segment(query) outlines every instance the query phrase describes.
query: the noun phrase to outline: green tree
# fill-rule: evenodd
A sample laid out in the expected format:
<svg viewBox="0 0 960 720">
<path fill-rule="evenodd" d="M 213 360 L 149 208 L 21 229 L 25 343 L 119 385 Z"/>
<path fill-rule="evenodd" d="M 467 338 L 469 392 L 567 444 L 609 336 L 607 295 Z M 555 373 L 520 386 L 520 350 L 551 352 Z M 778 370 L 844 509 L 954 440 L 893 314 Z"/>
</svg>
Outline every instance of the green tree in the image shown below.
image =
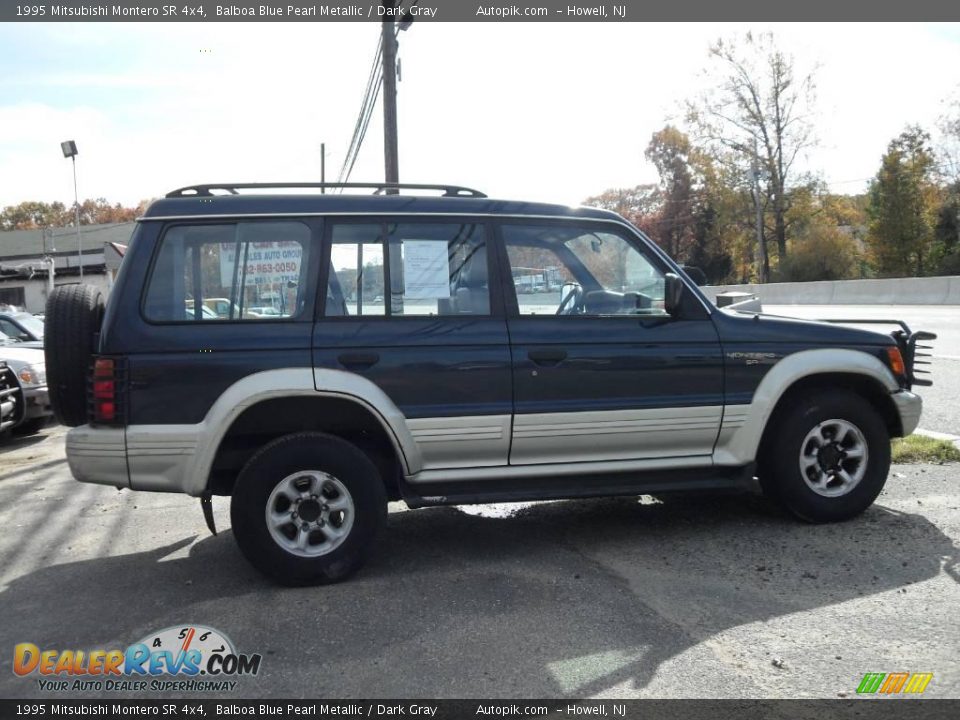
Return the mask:
<svg viewBox="0 0 960 720">
<path fill-rule="evenodd" d="M 678 259 L 686 255 L 692 237 L 696 211 L 698 207 L 695 184 L 702 186 L 692 157 L 693 149 L 687 135 L 669 125 L 653 134 L 645 152 L 645 157 L 654 164 L 660 177 L 659 193 L 657 198 L 659 207 L 659 224 L 658 241 L 672 258 Z"/>
<path fill-rule="evenodd" d="M 794 190 L 786 222 L 790 234 L 789 255 L 780 264 L 778 278 L 785 281 L 836 280 L 861 277 L 861 250 L 866 218 L 862 200 L 853 197 L 831 194 L 823 182 L 811 182 Z"/>
<path fill-rule="evenodd" d="M 934 255 L 938 273 L 949 275 L 960 274 L 960 93 L 950 105 L 950 110 L 940 119 L 939 126 L 941 137 L 939 151 L 941 162 L 941 173 L 947 180 L 943 201 L 937 212 L 934 231 Z"/>
<path fill-rule="evenodd" d="M 675 260 L 698 267 L 703 271 L 709 282 L 722 282 L 731 272 L 733 262 L 724 244 L 724 222 L 728 215 L 722 211 L 725 189 L 720 182 L 720 176 L 710 156 L 691 142 L 688 136 L 673 126 L 668 125 L 653 135 L 644 155 L 657 169 L 660 179 L 657 196 L 658 212 L 654 222 L 658 241 Z"/>
<path fill-rule="evenodd" d="M 723 284 L 729 277 L 733 269 L 733 259 L 725 246 L 720 218 L 720 213 L 712 202 L 707 202 L 698 210 L 694 224 L 692 243 L 687 260 L 687 264 L 700 269 L 704 274 L 709 284 Z"/>
<path fill-rule="evenodd" d="M 729 158 L 739 166 L 741 178 L 753 183 L 753 168 L 757 167 L 761 191 L 753 202 L 759 203 L 761 213 L 772 220 L 772 233 L 768 232 L 765 221 L 761 230 L 761 242 L 766 246 L 769 233 L 775 242 L 778 260 L 786 259 L 788 251 L 788 233 L 787 218 L 795 176 L 794 163 L 801 152 L 815 143 L 809 116 L 813 103 L 813 72 L 797 78 L 793 59 L 778 48 L 772 34 L 754 35 L 748 32 L 740 42 L 719 40 L 710 48 L 711 66 L 706 70 L 711 80 L 709 89 L 687 104 L 687 117 L 697 132 L 698 137 L 716 152 L 718 157 Z M 769 265 L 759 270 L 762 279 L 769 278 Z"/>
<path fill-rule="evenodd" d="M 933 254 L 933 260 L 938 274 L 951 275 L 960 274 L 960 180 L 946 189 L 945 198 L 937 211 L 934 229 Z"/>
<path fill-rule="evenodd" d="M 119 203 L 111 204 L 104 198 L 99 198 L 95 200 L 85 200 L 80 206 L 81 225 L 129 222 L 134 220 L 143 213 L 148 202 L 144 200 L 135 207 L 124 207 Z"/>
<path fill-rule="evenodd" d="M 75 224 L 75 214 L 73 206 L 68 207 L 59 202 L 47 203 L 40 201 L 26 201 L 14 206 L 4 207 L 0 214 L 0 230 L 25 230 L 49 227 L 64 227 Z M 104 197 L 93 200 L 84 200 L 80 206 L 80 225 L 119 223 L 132 221 L 142 214 L 149 202 L 144 200 L 135 207 L 125 207 L 118 203 L 111 205 Z"/>
<path fill-rule="evenodd" d="M 584 205 L 601 208 L 615 212 L 639 227 L 642 227 L 656 210 L 657 202 L 657 186 L 650 184 L 646 184 L 628 188 L 611 188 L 598 195 L 589 197 L 583 201 Z"/>
<path fill-rule="evenodd" d="M 48 227 L 58 227 L 66 225 L 68 221 L 69 212 L 61 202 L 47 203 L 36 201 L 26 201 L 14 206 L 4 207 L 0 214 L 0 230 L 11 230 L 34 229 Z"/>
<path fill-rule="evenodd" d="M 938 204 L 939 189 L 934 179 L 935 159 L 929 146 L 930 136 L 918 126 L 908 128 L 890 143 L 876 178 L 871 182 L 869 213 L 871 219 L 867 236 L 867 241 L 877 273 L 882 276 L 922 276 L 934 269 L 930 264 L 934 235 L 934 219 Z"/>
<path fill-rule="evenodd" d="M 788 281 L 843 280 L 859 277 L 860 264 L 857 243 L 846 229 L 833 223 L 822 214 L 806 224 L 791 241 L 791 252 L 780 268 L 781 280 Z"/>
</svg>

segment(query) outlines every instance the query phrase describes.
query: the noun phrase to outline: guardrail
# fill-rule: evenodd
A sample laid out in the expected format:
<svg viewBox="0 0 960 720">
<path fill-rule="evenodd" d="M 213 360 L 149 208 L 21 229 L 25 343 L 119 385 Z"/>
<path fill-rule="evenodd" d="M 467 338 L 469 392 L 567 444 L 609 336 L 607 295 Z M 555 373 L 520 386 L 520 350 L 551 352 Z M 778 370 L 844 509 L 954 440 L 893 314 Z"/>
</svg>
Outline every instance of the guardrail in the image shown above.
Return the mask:
<svg viewBox="0 0 960 720">
<path fill-rule="evenodd" d="M 700 288 L 714 303 L 718 294 L 729 292 L 741 292 L 758 295 L 764 305 L 810 304 L 865 305 L 881 304 L 902 305 L 906 304 L 927 305 L 960 305 L 960 276 L 942 276 L 937 277 L 798 282 L 715 286 L 704 286 Z"/>
<path fill-rule="evenodd" d="M 744 311 L 757 312 L 762 312 L 762 304 L 758 295 L 754 293 L 739 291 L 726 291 L 728 292 L 718 293 L 714 299 L 715 303 L 718 307 Z"/>
</svg>

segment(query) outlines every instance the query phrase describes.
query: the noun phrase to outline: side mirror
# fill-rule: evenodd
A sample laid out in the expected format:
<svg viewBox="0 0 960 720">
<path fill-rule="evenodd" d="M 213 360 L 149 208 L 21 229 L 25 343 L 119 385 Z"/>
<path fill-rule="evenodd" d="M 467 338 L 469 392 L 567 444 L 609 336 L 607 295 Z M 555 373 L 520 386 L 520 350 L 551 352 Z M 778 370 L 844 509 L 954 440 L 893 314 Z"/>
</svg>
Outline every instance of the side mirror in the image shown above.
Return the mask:
<svg viewBox="0 0 960 720">
<path fill-rule="evenodd" d="M 682 265 L 681 267 L 691 280 L 698 286 L 702 286 L 707 284 L 707 279 L 705 273 L 699 267 L 688 265 Z"/>
<path fill-rule="evenodd" d="M 679 276 L 673 273 L 665 273 L 665 285 L 664 308 L 669 315 L 675 315 L 680 307 L 684 290 L 684 285 Z"/>
<path fill-rule="evenodd" d="M 560 288 L 560 300 L 561 302 L 572 292 L 578 287 L 578 284 L 573 282 L 564 282 Z"/>
</svg>

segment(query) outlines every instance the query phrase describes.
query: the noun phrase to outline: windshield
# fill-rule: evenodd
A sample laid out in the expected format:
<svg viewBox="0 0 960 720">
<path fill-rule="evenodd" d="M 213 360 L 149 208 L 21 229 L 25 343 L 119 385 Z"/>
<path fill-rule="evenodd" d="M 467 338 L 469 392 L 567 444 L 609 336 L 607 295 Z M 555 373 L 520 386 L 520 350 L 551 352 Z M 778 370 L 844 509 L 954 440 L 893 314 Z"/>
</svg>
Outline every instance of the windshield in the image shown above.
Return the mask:
<svg viewBox="0 0 960 720">
<path fill-rule="evenodd" d="M 44 323 L 29 313 L 14 313 L 11 317 L 33 335 L 41 339 L 44 337 Z"/>
</svg>

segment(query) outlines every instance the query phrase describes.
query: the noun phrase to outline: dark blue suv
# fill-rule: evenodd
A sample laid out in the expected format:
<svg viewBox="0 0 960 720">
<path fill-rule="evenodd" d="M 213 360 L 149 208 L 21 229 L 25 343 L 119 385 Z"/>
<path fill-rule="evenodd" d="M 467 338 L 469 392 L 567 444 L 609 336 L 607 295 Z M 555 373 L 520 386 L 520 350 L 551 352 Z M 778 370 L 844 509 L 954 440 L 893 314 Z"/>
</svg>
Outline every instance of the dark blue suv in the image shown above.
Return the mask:
<svg viewBox="0 0 960 720">
<path fill-rule="evenodd" d="M 212 530 L 211 494 L 230 495 L 233 530 L 242 551 L 255 566 L 282 583 L 299 584 L 341 580 L 359 567 L 385 521 L 388 500 L 402 499 L 410 506 L 565 498 L 753 485 L 800 518 L 814 522 L 842 520 L 860 513 L 874 501 L 888 476 L 891 437 L 909 434 L 918 424 L 922 401 L 912 391 L 917 340 L 930 336 L 903 328 L 887 335 L 838 325 L 717 309 L 663 251 L 619 215 L 597 209 L 497 200 L 461 187 L 373 185 L 374 195 L 304 193 L 301 186 L 233 185 L 185 187 L 152 204 L 139 221 L 106 308 L 97 290 L 83 285 L 59 288 L 46 308 L 49 386 L 57 417 L 70 426 L 66 455 L 77 480 L 139 490 L 179 492 L 199 497 Z"/>
</svg>

